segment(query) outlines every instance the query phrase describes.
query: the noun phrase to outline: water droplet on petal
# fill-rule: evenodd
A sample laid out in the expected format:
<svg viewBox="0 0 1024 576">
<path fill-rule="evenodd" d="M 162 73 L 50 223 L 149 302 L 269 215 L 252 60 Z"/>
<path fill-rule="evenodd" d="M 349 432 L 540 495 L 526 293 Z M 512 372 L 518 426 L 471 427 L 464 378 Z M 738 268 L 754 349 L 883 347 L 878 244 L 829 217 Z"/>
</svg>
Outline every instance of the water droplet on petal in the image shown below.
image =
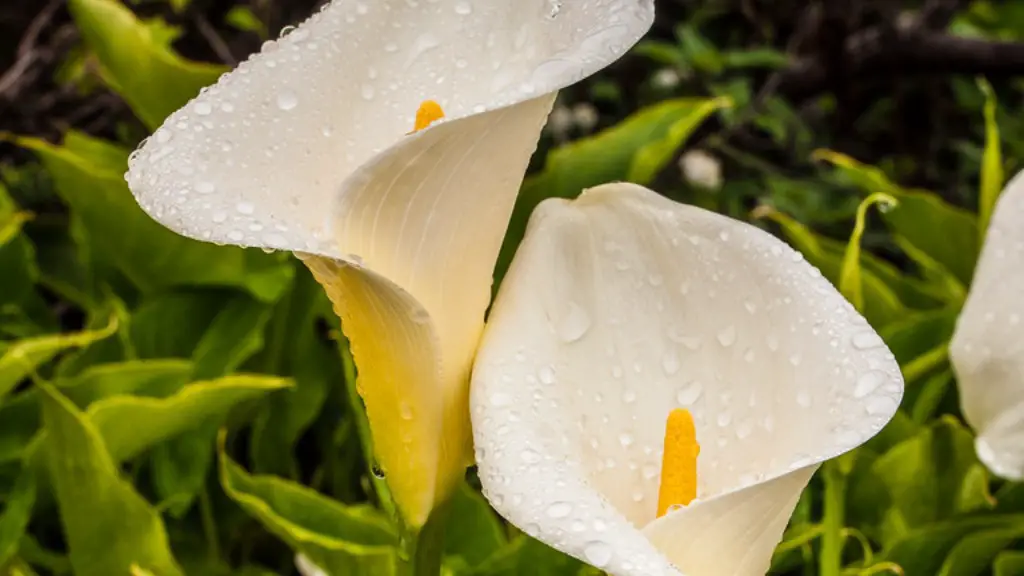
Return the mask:
<svg viewBox="0 0 1024 576">
<path fill-rule="evenodd" d="M 580 305 L 575 302 L 569 302 L 566 313 L 558 327 L 558 333 L 560 338 L 566 343 L 570 343 L 578 340 L 586 334 L 591 325 L 590 317 L 587 313 Z"/>
<path fill-rule="evenodd" d="M 882 346 L 884 343 L 880 336 L 875 331 L 864 331 L 854 335 L 851 340 L 852 344 L 855 348 L 863 350 Z"/>
<path fill-rule="evenodd" d="M 283 111 L 290 111 L 297 107 L 298 103 L 298 97 L 292 92 L 286 91 L 278 94 L 276 99 L 277 107 Z"/>
<path fill-rule="evenodd" d="M 736 340 L 736 330 L 734 326 L 731 325 L 718 332 L 717 338 L 720 344 L 724 347 L 732 346 Z"/>
<path fill-rule="evenodd" d="M 462 15 L 468 15 L 472 13 L 472 6 L 469 2 L 464 0 L 456 3 L 454 9 L 457 14 Z"/>
<path fill-rule="evenodd" d="M 541 461 L 541 457 L 539 453 L 529 449 L 524 449 L 520 454 L 522 461 L 528 464 L 535 464 Z"/>
<path fill-rule="evenodd" d="M 876 390 L 886 379 L 885 374 L 879 371 L 869 371 L 860 376 L 857 380 L 853 394 L 855 398 L 864 398 Z"/>
<path fill-rule="evenodd" d="M 690 406 L 699 399 L 703 391 L 702 384 L 698 381 L 693 381 L 677 392 L 676 399 L 679 405 L 684 406 Z"/>
<path fill-rule="evenodd" d="M 602 568 L 608 565 L 612 557 L 612 549 L 608 544 L 602 541 L 591 541 L 585 545 L 584 552 L 584 556 L 587 562 L 593 566 L 598 568 Z"/>
<path fill-rule="evenodd" d="M 566 518 L 565 517 L 569 516 L 572 511 L 572 504 L 565 502 L 556 502 L 547 507 L 547 516 L 554 519 Z"/>
<path fill-rule="evenodd" d="M 662 366 L 666 375 L 671 376 L 677 373 L 680 368 L 680 363 L 678 357 L 674 351 L 670 351 L 663 357 Z"/>
<path fill-rule="evenodd" d="M 554 369 L 550 366 L 544 366 L 539 370 L 538 375 L 538 379 L 544 384 L 549 385 L 553 384 L 556 380 Z"/>
</svg>

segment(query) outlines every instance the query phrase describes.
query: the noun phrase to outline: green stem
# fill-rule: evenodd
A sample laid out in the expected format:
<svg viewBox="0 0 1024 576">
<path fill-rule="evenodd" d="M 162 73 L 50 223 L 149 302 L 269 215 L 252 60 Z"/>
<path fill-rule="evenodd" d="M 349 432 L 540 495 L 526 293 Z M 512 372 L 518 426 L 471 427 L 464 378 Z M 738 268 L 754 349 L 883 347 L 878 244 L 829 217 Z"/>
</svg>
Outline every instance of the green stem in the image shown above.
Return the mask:
<svg viewBox="0 0 1024 576">
<path fill-rule="evenodd" d="M 432 512 L 426 524 L 417 532 L 411 532 L 403 538 L 403 561 L 399 574 L 403 576 L 439 576 L 441 572 L 444 549 L 444 537 L 449 508 L 446 504 L 442 504 Z"/>
<path fill-rule="evenodd" d="M 347 338 L 341 337 L 339 341 L 339 348 L 341 355 L 347 397 L 351 414 L 356 426 L 357 432 L 369 471 L 369 477 L 382 509 L 393 519 L 398 519 L 397 510 L 389 489 L 384 478 L 380 477 L 373 463 L 375 458 L 372 435 L 369 423 L 362 400 L 358 392 L 356 368 Z"/>
<path fill-rule="evenodd" d="M 847 480 L 846 476 L 835 462 L 827 462 L 822 469 L 824 485 L 824 503 L 822 543 L 819 560 L 819 576 L 840 576 L 842 564 L 844 513 L 844 499 Z"/>
</svg>

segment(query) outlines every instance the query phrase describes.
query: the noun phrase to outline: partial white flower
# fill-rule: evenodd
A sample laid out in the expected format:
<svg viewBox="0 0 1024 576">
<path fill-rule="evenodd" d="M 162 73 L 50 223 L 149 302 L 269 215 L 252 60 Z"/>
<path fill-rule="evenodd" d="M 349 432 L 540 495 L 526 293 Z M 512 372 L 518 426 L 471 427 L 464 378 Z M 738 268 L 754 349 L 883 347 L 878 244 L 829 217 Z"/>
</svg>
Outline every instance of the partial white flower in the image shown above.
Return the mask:
<svg viewBox="0 0 1024 576">
<path fill-rule="evenodd" d="M 904 384 L 894 358 L 875 331 L 801 255 L 758 228 L 698 208 L 680 205 L 636 185 L 613 184 L 591 189 L 574 201 L 548 200 L 539 207 L 496 299 L 474 369 L 471 404 L 480 476 L 488 500 L 512 523 L 552 546 L 616 576 L 745 576 L 764 573 L 802 490 L 820 463 L 860 445 L 887 424 L 899 405 Z M 693 502 L 661 500 L 668 513 L 658 518 L 659 489 L 685 487 L 687 476 L 697 484 Z M 678 416 L 684 409 L 692 416 L 699 450 L 695 469 L 685 461 L 697 450 Z M 666 423 L 671 413 L 673 420 L 666 445 Z"/>
<path fill-rule="evenodd" d="M 569 135 L 575 125 L 575 121 L 571 110 L 566 106 L 556 104 L 549 115 L 546 127 L 554 136 L 557 140 L 565 140 Z"/>
<path fill-rule="evenodd" d="M 590 132 L 596 127 L 599 121 L 599 114 L 595 106 L 586 102 L 581 102 L 572 107 L 572 111 L 574 122 L 579 129 L 584 132 Z"/>
<path fill-rule="evenodd" d="M 377 0 L 372 2 L 336 0 L 280 40 L 266 43 L 261 51 L 173 115 L 132 158 L 127 180 L 141 207 L 169 229 L 204 241 L 298 252 L 327 290 L 351 340 L 379 460 L 407 523 L 421 525 L 432 507 L 460 481 L 469 459 L 468 376 L 489 300 L 492 269 L 522 177 L 557 90 L 617 60 L 647 30 L 653 19 L 652 0 L 567 0 L 556 5 L 547 0 Z M 443 110 L 445 119 L 411 135 L 419 109 L 422 129 Z"/>
<path fill-rule="evenodd" d="M 677 87 L 680 83 L 682 79 L 678 71 L 673 68 L 662 68 L 655 73 L 652 80 L 655 86 L 664 89 L 671 89 Z"/>
<path fill-rule="evenodd" d="M 684 153 L 679 160 L 679 167 L 684 178 L 689 182 L 707 189 L 716 190 L 722 186 L 722 170 L 721 163 L 718 158 L 703 150 L 691 150 Z"/>
<path fill-rule="evenodd" d="M 966 302 L 961 312 L 950 347 L 951 360 L 957 376 L 963 415 L 977 433 L 975 446 L 979 459 L 995 474 L 1011 480 L 1024 480 L 1024 194 L 1024 171 L 1010 181 L 996 204 Z"/>
</svg>

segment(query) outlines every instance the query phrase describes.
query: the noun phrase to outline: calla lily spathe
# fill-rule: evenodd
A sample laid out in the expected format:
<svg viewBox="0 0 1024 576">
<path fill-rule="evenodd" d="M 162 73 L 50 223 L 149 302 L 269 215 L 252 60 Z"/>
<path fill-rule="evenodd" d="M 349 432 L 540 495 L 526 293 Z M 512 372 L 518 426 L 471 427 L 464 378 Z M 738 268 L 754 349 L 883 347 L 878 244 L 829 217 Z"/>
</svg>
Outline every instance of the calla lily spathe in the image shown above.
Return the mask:
<svg viewBox="0 0 1024 576">
<path fill-rule="evenodd" d="M 574 201 L 548 200 L 535 211 L 526 236 L 496 298 L 474 368 L 471 405 L 480 477 L 488 500 L 509 521 L 552 546 L 616 576 L 746 576 L 764 573 L 800 494 L 820 463 L 858 446 L 879 431 L 896 412 L 904 387 L 897 363 L 876 332 L 813 266 L 779 240 L 752 226 L 701 209 L 680 205 L 636 185 L 613 184 L 591 189 Z M 667 416 L 681 407 L 692 414 L 699 446 L 696 500 L 656 518 Z"/>
<path fill-rule="evenodd" d="M 408 524 L 422 526 L 430 510 L 461 477 L 471 457 L 468 412 L 468 376 L 489 301 L 492 270 L 522 178 L 557 90 L 615 61 L 646 32 L 653 20 L 653 0 L 377 0 L 372 2 L 336 0 L 306 22 L 262 50 L 174 114 L 132 158 L 127 179 L 139 203 L 155 220 L 184 235 L 207 241 L 297 252 L 328 291 L 352 344 L 380 464 L 388 475 L 391 492 Z M 448 116 L 429 128 L 410 135 L 419 105 L 426 100 L 436 101 Z"/>
<path fill-rule="evenodd" d="M 950 357 L 956 373 L 964 417 L 977 433 L 975 444 L 978 457 L 993 473 L 1011 480 L 1024 480 L 1024 322 L 1024 172 L 1020 172 L 1006 187 L 995 207 L 965 305 L 961 311 L 950 347 Z"/>
</svg>

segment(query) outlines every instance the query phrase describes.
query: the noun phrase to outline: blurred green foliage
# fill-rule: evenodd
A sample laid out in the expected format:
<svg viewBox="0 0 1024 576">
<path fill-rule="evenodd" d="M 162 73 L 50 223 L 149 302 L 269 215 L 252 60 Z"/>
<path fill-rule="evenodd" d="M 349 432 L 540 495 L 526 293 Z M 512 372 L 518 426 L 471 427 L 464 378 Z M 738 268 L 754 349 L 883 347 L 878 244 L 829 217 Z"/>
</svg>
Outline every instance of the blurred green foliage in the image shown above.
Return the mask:
<svg viewBox="0 0 1024 576">
<path fill-rule="evenodd" d="M 329 302 L 304 267 L 288 256 L 200 243 L 172 234 L 140 211 L 123 180 L 128 154 L 142 136 L 227 68 L 182 58 L 172 46 L 180 31 L 160 19 L 143 20 L 119 0 L 69 0 L 68 8 L 83 41 L 59 72 L 62 82 L 118 94 L 135 116 L 116 129 L 117 141 L 69 129 L 58 144 L 31 134 L 4 134 L 2 139 L 32 153 L 31 161 L 4 166 L 0 196 L 0 522 L 0 574 L 291 575 L 296 552 L 335 574 L 394 574 L 399 560 L 399 530 L 373 486 L 380 481 L 360 439 L 360 405 L 352 393 L 354 373 Z M 782 95 L 756 95 L 753 78 L 785 68 L 792 57 L 775 46 L 740 46 L 705 36 L 714 11 L 701 11 L 673 28 L 674 38 L 645 39 L 628 58 L 653 65 L 638 101 L 627 101 L 612 75 L 586 83 L 586 99 L 616 110 L 594 131 L 579 121 L 569 137 L 550 127 L 537 168 L 525 181 L 497 271 L 499 279 L 521 239 L 530 210 L 545 197 L 572 197 L 585 187 L 620 179 L 656 186 L 674 198 L 749 220 L 784 237 L 858 305 L 894 352 L 908 380 L 904 404 L 890 426 L 863 447 L 824 468 L 803 495 L 772 565 L 775 574 L 815 574 L 824 548 L 831 547 L 847 574 L 901 573 L 913 576 L 1024 575 L 1024 492 L 1021 485 L 995 481 L 977 461 L 971 432 L 962 422 L 946 348 L 972 276 L 983 233 L 1006 174 L 1024 160 L 1024 126 L 1019 108 L 1002 108 L 990 84 L 956 76 L 948 80 L 958 105 L 975 119 L 968 139 L 953 143 L 962 175 L 939 193 L 899 184 L 911 159 L 892 156 L 866 164 L 830 148 L 831 141 Z M 593 571 L 507 526 L 491 510 L 469 478 L 449 510 L 445 568 L 451 575 L 494 576 L 588 574 Z M 1024 37 L 1024 12 L 1018 4 L 977 1 L 952 21 L 951 30 L 964 35 L 1015 40 Z M 699 144 L 724 164 L 721 186 L 700 185 L 681 176 L 674 160 L 699 135 Z M 796 171 L 734 146 L 725 135 L 748 125 L 800 160 Z M 225 15 L 225 25 L 263 38 L 269 33 L 254 11 L 240 4 Z M 826 93 L 814 105 L 828 113 L 835 101 Z M 170 2 L 174 15 L 189 9 L 189 1 Z M 1021 86 L 999 86 L 1019 101 Z M 590 105 L 570 96 L 559 107 Z"/>
</svg>

